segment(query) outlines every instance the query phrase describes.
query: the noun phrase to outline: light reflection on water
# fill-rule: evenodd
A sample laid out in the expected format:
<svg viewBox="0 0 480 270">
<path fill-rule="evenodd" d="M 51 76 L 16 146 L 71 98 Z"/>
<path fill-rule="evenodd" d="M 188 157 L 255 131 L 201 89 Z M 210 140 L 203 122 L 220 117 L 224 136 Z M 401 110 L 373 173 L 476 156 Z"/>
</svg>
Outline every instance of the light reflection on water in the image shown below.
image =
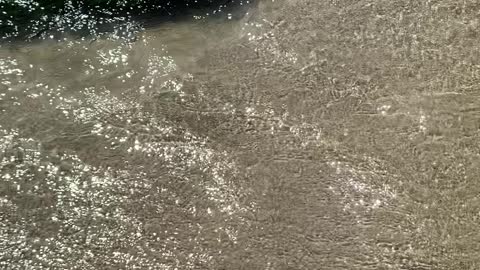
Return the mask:
<svg viewBox="0 0 480 270">
<path fill-rule="evenodd" d="M 248 16 L 228 15 L 221 18 L 199 15 L 193 19 L 161 23 L 144 29 L 129 20 L 113 30 L 81 37 L 66 33 L 33 42 L 4 44 L 0 48 L 0 211 L 0 255 L 3 265 L 15 269 L 93 269 L 116 268 L 149 269 L 478 269 L 478 131 L 477 66 L 470 57 L 478 48 L 476 29 L 449 24 L 451 14 L 435 3 L 413 4 L 408 17 L 398 15 L 400 7 L 384 3 L 360 6 L 352 1 L 264 1 L 248 10 Z M 440 24 L 456 35 L 445 40 L 437 31 Z M 466 21 L 475 20 L 466 10 L 456 14 Z M 429 23 L 411 26 L 422 19 Z"/>
</svg>

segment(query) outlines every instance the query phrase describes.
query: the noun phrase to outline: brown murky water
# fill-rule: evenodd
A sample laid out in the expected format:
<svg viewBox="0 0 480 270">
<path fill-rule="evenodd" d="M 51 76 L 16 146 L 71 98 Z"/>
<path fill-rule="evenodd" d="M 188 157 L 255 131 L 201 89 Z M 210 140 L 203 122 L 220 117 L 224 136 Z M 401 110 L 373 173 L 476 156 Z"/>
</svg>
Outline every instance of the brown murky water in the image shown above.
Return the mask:
<svg viewBox="0 0 480 270">
<path fill-rule="evenodd" d="M 22 44 L 1 44 L 0 53 L 0 264 L 3 269 L 457 269 L 480 269 L 480 59 L 479 4 L 475 1 L 349 1 L 278 0 L 261 2 L 251 7 L 247 16 L 225 20 L 205 18 L 169 22 L 137 32 L 135 41 L 118 38 L 115 33 L 96 38 L 67 37 Z"/>
</svg>

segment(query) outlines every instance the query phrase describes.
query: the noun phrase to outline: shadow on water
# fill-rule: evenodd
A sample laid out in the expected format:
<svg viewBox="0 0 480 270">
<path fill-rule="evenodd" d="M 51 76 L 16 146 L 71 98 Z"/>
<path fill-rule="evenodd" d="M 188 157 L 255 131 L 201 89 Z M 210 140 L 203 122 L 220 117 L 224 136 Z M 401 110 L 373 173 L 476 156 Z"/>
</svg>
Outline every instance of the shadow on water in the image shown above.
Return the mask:
<svg viewBox="0 0 480 270">
<path fill-rule="evenodd" d="M 13 20 L 14 16 L 19 16 L 19 14 L 9 15 L 9 13 L 2 14 L 5 18 L 0 17 L 0 22 L 5 22 L 0 30 L 1 40 L 8 43 L 14 42 L 35 41 L 47 39 L 60 39 L 66 36 L 77 38 L 96 38 L 113 33 L 128 41 L 134 41 L 136 33 L 142 29 L 155 27 L 168 22 L 180 22 L 207 19 L 211 21 L 220 21 L 241 19 L 248 14 L 248 9 L 257 4 L 257 0 L 209 0 L 207 1 L 177 1 L 174 6 L 169 2 L 161 5 L 152 0 L 148 6 L 142 7 L 119 8 L 120 2 L 114 5 L 98 9 L 93 8 L 88 5 L 72 5 L 71 2 L 66 2 L 63 7 L 56 11 L 51 11 L 51 14 L 46 13 L 35 18 Z"/>
</svg>

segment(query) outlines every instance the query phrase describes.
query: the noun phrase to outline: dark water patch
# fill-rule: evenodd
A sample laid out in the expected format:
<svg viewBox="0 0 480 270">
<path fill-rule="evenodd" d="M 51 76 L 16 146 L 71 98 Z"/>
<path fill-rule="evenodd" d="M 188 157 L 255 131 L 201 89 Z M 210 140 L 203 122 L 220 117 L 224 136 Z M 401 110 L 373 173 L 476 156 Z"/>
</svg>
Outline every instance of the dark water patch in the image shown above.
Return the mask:
<svg viewBox="0 0 480 270">
<path fill-rule="evenodd" d="M 10 1 L 0 2 L 0 40 L 9 41 L 44 39 L 57 39 L 64 34 L 80 36 L 97 36 L 109 33 L 114 33 L 131 40 L 136 32 L 144 26 L 151 27 L 166 21 L 176 21 L 195 18 L 200 19 L 207 17 L 226 18 L 231 19 L 240 17 L 238 10 L 246 11 L 241 7 L 246 7 L 256 0 L 206 0 L 196 1 L 192 0 L 170 1 L 165 0 L 109 1 L 102 0 L 92 1 L 66 1 L 62 0 L 50 1 Z"/>
</svg>

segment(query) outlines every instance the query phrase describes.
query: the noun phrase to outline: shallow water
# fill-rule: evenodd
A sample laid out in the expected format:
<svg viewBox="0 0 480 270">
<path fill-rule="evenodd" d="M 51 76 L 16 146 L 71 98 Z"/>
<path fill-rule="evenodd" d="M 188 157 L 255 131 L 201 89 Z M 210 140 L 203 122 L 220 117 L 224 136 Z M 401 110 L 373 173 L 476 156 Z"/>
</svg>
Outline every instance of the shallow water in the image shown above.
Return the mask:
<svg viewBox="0 0 480 270">
<path fill-rule="evenodd" d="M 83 37 L 66 33 L 27 43 L 3 43 L 0 48 L 0 266 L 7 269 L 480 269 L 480 188 L 479 177 L 480 81 L 478 13 L 480 8 L 475 2 L 349 1 L 276 0 L 263 2 L 213 16 L 207 11 L 173 21 L 159 23 L 146 19 L 147 28 L 130 21 L 116 26 L 118 30 Z"/>
</svg>

